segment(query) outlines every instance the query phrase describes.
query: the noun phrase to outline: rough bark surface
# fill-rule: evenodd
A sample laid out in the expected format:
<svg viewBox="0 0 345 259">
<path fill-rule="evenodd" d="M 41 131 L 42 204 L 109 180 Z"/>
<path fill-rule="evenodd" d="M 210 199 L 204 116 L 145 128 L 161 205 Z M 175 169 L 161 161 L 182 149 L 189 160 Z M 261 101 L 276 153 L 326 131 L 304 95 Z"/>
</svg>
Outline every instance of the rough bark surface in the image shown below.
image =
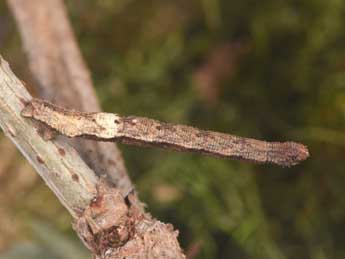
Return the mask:
<svg viewBox="0 0 345 259">
<path fill-rule="evenodd" d="M 28 54 L 29 66 L 37 83 L 39 96 L 48 100 L 60 103 L 65 106 L 83 111 L 101 111 L 100 106 L 96 97 L 89 72 L 86 66 L 79 49 L 70 24 L 66 14 L 66 10 L 62 0 L 8 0 L 8 3 L 13 13 L 17 23 L 26 53 Z M 133 187 L 127 174 L 122 157 L 119 151 L 113 143 L 94 142 L 87 140 L 71 140 L 72 144 L 77 150 L 86 163 L 99 175 L 107 175 L 111 180 L 121 191 L 123 195 L 127 195 L 131 191 Z"/>
<path fill-rule="evenodd" d="M 30 162 L 63 204 L 70 212 L 74 217 L 86 207 L 96 195 L 96 187 L 97 179 L 92 171 L 72 148 L 61 141 L 57 140 L 47 142 L 41 137 L 37 123 L 34 123 L 29 120 L 22 117 L 20 113 L 23 108 L 31 99 L 30 95 L 26 90 L 21 81 L 15 77 L 8 65 L 1 57 L 0 59 L 0 125 L 4 132 L 17 146 L 22 153 Z"/>
<path fill-rule="evenodd" d="M 7 0 L 17 23 L 29 61 L 30 68 L 36 80 L 40 96 L 46 99 L 58 102 L 68 107 L 84 111 L 101 111 L 93 88 L 90 75 L 82 57 L 69 22 L 63 0 Z M 118 203 L 113 204 L 111 211 L 115 213 L 121 212 L 123 208 L 129 209 L 136 208 L 137 214 L 142 215 L 137 218 L 151 218 L 145 213 L 143 207 L 133 190 L 134 188 L 127 174 L 121 154 L 113 143 L 104 143 L 86 140 L 73 140 L 71 142 L 83 159 L 98 176 L 107 175 L 116 188 L 116 193 L 121 193 L 121 199 L 115 199 Z M 133 245 L 136 249 L 132 257 L 130 251 L 127 249 L 127 241 L 116 247 L 118 255 L 127 253 L 129 258 L 150 258 L 150 251 L 152 244 L 151 239 L 144 239 L 145 232 L 139 230 L 128 239 L 128 243 Z M 177 241 L 175 232 L 170 232 L 171 228 L 162 223 L 158 223 L 160 230 L 155 232 L 156 244 L 161 240 L 171 240 L 169 248 L 158 244 L 161 251 L 172 257 L 157 256 L 157 258 L 185 258 Z M 98 257 L 103 258 L 99 252 L 105 250 L 103 240 L 103 249 L 96 248 L 91 244 L 87 247 L 93 247 L 92 251 Z M 123 228 L 132 228 L 134 224 L 124 225 L 120 228 L 116 227 L 116 231 Z M 76 227 L 77 233 L 82 237 L 82 229 Z M 87 194 L 94 197 L 95 193 L 95 188 Z M 111 255 L 108 253 L 106 258 L 122 258 Z M 73 179 L 79 179 L 78 173 Z M 79 216 L 77 222 L 83 222 Z M 159 222 L 151 219 L 147 222 Z M 92 238 L 88 237 L 92 240 L 95 233 L 91 233 Z M 76 191 L 73 195 L 79 195 Z M 140 219 L 134 222 L 140 223 Z M 113 222 L 115 227 L 117 223 Z M 102 212 L 106 213 L 107 209 Z"/>
<path fill-rule="evenodd" d="M 173 230 L 172 225 L 162 223 L 154 219 L 148 214 L 143 212 L 142 206 L 138 205 L 136 194 L 132 192 L 124 198 L 120 190 L 112 186 L 104 179 L 99 180 L 94 173 L 79 156 L 73 148 L 61 140 L 45 140 L 42 135 L 43 124 L 21 116 L 21 111 L 32 99 L 20 80 L 16 78 L 5 61 L 0 56 L 0 126 L 8 137 L 14 142 L 22 153 L 31 163 L 44 180 L 75 219 L 74 228 L 80 237 L 96 258 L 104 259 L 127 258 L 164 259 L 185 258 L 177 240 L 178 232 Z"/>
<path fill-rule="evenodd" d="M 180 248 L 177 239 L 178 231 L 174 231 L 172 224 L 166 224 L 154 219 L 148 214 L 141 213 L 141 208 L 136 207 L 133 202 L 134 195 L 130 194 L 127 199 L 127 203 L 124 203 L 121 194 L 115 188 L 109 188 L 106 183 L 101 181 L 97 188 L 98 192 L 97 197 L 85 211 L 81 217 L 75 221 L 74 228 L 77 232 L 84 243 L 98 257 L 106 259 L 127 258 L 139 259 L 143 258 L 152 259 L 181 259 L 185 258 Z"/>
</svg>

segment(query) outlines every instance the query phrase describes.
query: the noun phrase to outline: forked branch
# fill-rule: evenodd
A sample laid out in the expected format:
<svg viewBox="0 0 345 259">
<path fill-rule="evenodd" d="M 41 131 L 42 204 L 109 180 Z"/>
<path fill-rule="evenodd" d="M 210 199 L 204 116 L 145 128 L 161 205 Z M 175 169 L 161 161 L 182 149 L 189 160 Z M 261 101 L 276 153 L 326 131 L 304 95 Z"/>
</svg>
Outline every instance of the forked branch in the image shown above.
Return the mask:
<svg viewBox="0 0 345 259">
<path fill-rule="evenodd" d="M 148 213 L 144 213 L 142 208 L 138 207 L 135 192 L 124 197 L 120 189 L 108 185 L 105 180 L 101 181 L 79 156 L 77 152 L 62 140 L 56 139 L 47 142 L 40 134 L 41 128 L 39 124 L 21 116 L 21 112 L 25 106 L 32 98 L 21 82 L 13 73 L 6 62 L 0 56 L 0 126 L 5 133 L 17 146 L 22 153 L 31 163 L 47 184 L 74 218 L 74 228 L 85 244 L 97 259 L 136 258 L 141 259 L 181 259 L 185 258 L 177 240 L 178 232 L 173 230 L 172 226 L 161 222 L 151 217 Z"/>
</svg>

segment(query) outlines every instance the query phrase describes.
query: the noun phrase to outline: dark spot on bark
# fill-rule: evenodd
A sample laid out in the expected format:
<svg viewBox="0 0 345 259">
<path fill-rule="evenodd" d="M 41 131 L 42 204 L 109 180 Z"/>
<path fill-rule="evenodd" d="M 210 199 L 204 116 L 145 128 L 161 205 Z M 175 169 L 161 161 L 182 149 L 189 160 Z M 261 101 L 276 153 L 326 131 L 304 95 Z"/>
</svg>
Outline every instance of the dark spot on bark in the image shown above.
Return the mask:
<svg viewBox="0 0 345 259">
<path fill-rule="evenodd" d="M 108 159 L 108 164 L 111 165 L 115 166 L 116 164 L 114 160 Z"/>
<path fill-rule="evenodd" d="M 156 128 L 157 130 L 161 130 L 161 126 L 157 125 Z"/>
<path fill-rule="evenodd" d="M 79 176 L 76 174 L 72 174 L 72 180 L 76 182 L 79 182 Z"/>
<path fill-rule="evenodd" d="M 103 196 L 101 195 L 97 195 L 99 196 L 95 197 L 91 204 L 91 207 L 101 207 L 103 199 Z"/>
<path fill-rule="evenodd" d="M 96 246 L 99 253 L 102 254 L 111 247 L 114 248 L 118 248 L 118 247 L 123 245 L 130 239 L 131 235 L 130 230 L 134 227 L 130 226 L 124 226 L 120 225 L 122 226 L 114 226 L 108 229 L 102 231 L 96 234 L 94 238 L 97 245 Z"/>
<path fill-rule="evenodd" d="M 7 132 L 10 136 L 14 138 L 16 135 L 12 130 L 10 127 L 7 129 Z"/>
<path fill-rule="evenodd" d="M 117 119 L 115 119 L 114 122 L 115 124 L 119 124 L 121 122 Z"/>
<path fill-rule="evenodd" d="M 43 136 L 43 130 L 44 132 L 43 128 L 38 125 L 34 127 L 36 127 L 36 130 L 39 136 Z"/>
<path fill-rule="evenodd" d="M 38 162 L 41 164 L 45 164 L 41 157 L 39 156 L 36 157 Z"/>
<path fill-rule="evenodd" d="M 54 139 L 56 137 L 57 133 L 56 131 L 47 127 L 43 127 L 43 131 L 41 137 L 44 137 L 42 138 L 46 141 Z"/>
<path fill-rule="evenodd" d="M 26 100 L 21 97 L 19 97 L 20 102 L 24 105 L 26 106 L 28 103 L 27 101 L 24 101 Z"/>
<path fill-rule="evenodd" d="M 58 151 L 61 156 L 65 156 L 65 154 L 66 154 L 64 149 L 62 148 L 58 148 Z"/>
<path fill-rule="evenodd" d="M 129 193 L 125 198 L 124 196 L 124 200 L 127 206 L 130 207 L 131 207 L 132 203 L 131 205 L 131 199 L 130 201 L 129 195 L 131 195 L 131 193 Z"/>
</svg>

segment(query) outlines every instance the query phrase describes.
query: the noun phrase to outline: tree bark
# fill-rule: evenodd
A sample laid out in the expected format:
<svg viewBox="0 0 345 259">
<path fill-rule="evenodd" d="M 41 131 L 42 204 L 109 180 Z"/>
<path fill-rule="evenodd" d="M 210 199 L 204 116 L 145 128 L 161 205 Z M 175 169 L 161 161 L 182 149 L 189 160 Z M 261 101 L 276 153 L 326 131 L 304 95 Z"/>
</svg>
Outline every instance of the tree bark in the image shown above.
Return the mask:
<svg viewBox="0 0 345 259">
<path fill-rule="evenodd" d="M 63 1 L 59 0 L 9 0 L 7 1 L 17 23 L 25 50 L 28 56 L 29 66 L 35 79 L 39 96 L 44 99 L 59 103 L 67 107 L 73 108 L 83 111 L 101 111 L 92 83 L 90 74 L 80 52 L 69 21 Z M 77 150 L 86 163 L 99 175 L 107 175 L 113 183 L 119 188 L 124 196 L 134 188 L 127 174 L 121 154 L 114 144 L 110 143 L 94 142 L 86 140 L 69 140 Z"/>
<path fill-rule="evenodd" d="M 84 243 L 92 252 L 95 257 L 103 259 L 128 258 L 170 258 L 185 258 L 177 240 L 178 231 L 174 231 L 172 225 L 162 223 L 154 219 L 148 214 L 142 212 L 142 208 L 136 205 L 136 196 L 132 193 L 124 198 L 118 188 L 111 186 L 104 180 L 99 180 L 94 173 L 80 157 L 73 148 L 60 139 L 46 141 L 40 133 L 45 129 L 43 125 L 21 116 L 21 112 L 25 106 L 32 98 L 21 82 L 13 73 L 6 62 L 0 56 L 0 126 L 8 137 L 13 141 L 21 152 L 30 162 L 74 218 L 74 228 Z"/>
<path fill-rule="evenodd" d="M 56 140 L 47 142 L 40 136 L 37 123 L 35 124 L 29 120 L 23 118 L 20 114 L 26 103 L 30 101 L 31 97 L 19 79 L 17 79 L 10 69 L 7 63 L 1 57 L 0 62 L 0 125 L 6 135 L 15 143 L 18 148 L 30 162 L 63 204 L 75 218 L 91 201 L 97 193 L 96 188 L 97 178 L 92 171 L 72 148 L 60 140 Z"/>
<path fill-rule="evenodd" d="M 143 206 L 138 199 L 127 173 L 120 153 L 114 144 L 90 141 L 79 141 L 73 140 L 71 143 L 79 153 L 81 157 L 67 144 L 63 140 L 45 141 L 37 132 L 37 123 L 33 123 L 19 116 L 19 112 L 31 97 L 6 66 L 5 62 L 1 61 L 0 73 L 4 76 L 0 83 L 5 90 L 0 97 L 0 106 L 5 108 L 2 113 L 7 114 L 0 123 L 6 133 L 13 140 L 65 206 L 75 219 L 74 228 L 85 244 L 92 252 L 96 258 L 185 258 L 177 240 L 178 231 L 173 231 L 172 225 L 162 223 L 152 218 L 149 214 L 144 212 Z M 68 107 L 84 111 L 101 111 L 93 88 L 90 75 L 82 57 L 66 14 L 66 10 L 62 0 L 7 0 L 17 23 L 29 61 L 29 66 L 35 78 L 40 96 L 51 101 L 58 102 Z M 111 188 L 106 180 L 99 181 L 95 175 L 106 176 L 112 184 Z M 30 131 L 29 135 L 20 130 L 23 126 Z M 7 97 L 10 101 L 7 105 Z"/>
</svg>

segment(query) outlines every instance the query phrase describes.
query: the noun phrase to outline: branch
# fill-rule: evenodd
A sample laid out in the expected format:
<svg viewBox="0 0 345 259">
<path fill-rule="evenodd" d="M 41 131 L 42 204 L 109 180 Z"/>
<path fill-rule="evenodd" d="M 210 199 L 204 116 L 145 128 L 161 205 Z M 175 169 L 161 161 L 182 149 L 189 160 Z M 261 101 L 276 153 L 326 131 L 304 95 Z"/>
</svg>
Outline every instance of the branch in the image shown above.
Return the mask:
<svg viewBox="0 0 345 259">
<path fill-rule="evenodd" d="M 128 257 L 135 258 L 185 258 L 176 239 L 177 234 L 170 226 L 155 220 L 145 213 L 143 208 L 135 193 L 134 188 L 128 176 L 120 153 L 113 143 L 105 143 L 82 140 L 83 141 L 72 140 L 72 144 L 78 151 L 83 159 L 97 175 L 107 175 L 111 181 L 120 192 L 122 196 L 118 196 L 116 189 L 109 189 L 110 195 L 97 193 L 96 204 L 92 203 L 77 220 L 76 230 L 81 238 L 94 254 L 103 258 L 102 253 L 106 253 L 108 258 Z M 7 0 L 17 22 L 24 45 L 29 58 L 29 64 L 37 82 L 38 90 L 45 99 L 53 100 L 63 104 L 67 107 L 72 107 L 84 111 L 99 111 L 100 108 L 92 86 L 90 75 L 82 58 L 66 13 L 65 7 L 62 0 Z M 89 217 L 87 212 L 93 211 L 91 207 L 101 209 L 100 218 L 108 219 L 107 224 L 108 229 L 86 227 L 83 232 L 83 226 L 96 226 Z M 107 238 L 101 233 L 108 233 L 110 239 L 115 236 L 121 236 L 119 244 L 106 243 Z M 125 212 L 121 222 L 111 221 L 113 215 L 121 212 Z M 101 201 L 113 200 L 112 206 L 106 209 Z M 127 233 L 130 228 L 133 235 L 128 235 L 128 241 L 123 241 L 123 233 Z M 97 230 L 97 236 L 92 233 L 87 233 L 89 229 Z M 102 199 L 103 195 L 110 199 Z M 98 190 L 105 189 L 98 186 Z M 138 216 L 133 218 L 133 214 Z"/>
<path fill-rule="evenodd" d="M 17 79 L 10 69 L 7 63 L 0 56 L 0 125 L 6 135 L 13 141 L 23 154 L 30 162 L 63 204 L 75 218 L 91 201 L 96 196 L 96 187 L 97 179 L 92 171 L 72 148 L 58 140 L 47 142 L 39 135 L 36 124 L 22 117 L 20 114 L 26 103 L 30 101 L 31 97 L 19 79 Z"/>
<path fill-rule="evenodd" d="M 148 214 L 142 212 L 142 208 L 137 206 L 136 197 L 134 193 L 129 194 L 125 199 L 117 188 L 112 187 L 105 181 L 99 181 L 92 170 L 86 165 L 73 148 L 59 140 L 46 141 L 40 134 L 42 125 L 21 116 L 21 111 L 32 99 L 20 80 L 16 78 L 6 62 L 0 56 L 0 126 L 8 137 L 14 142 L 22 153 L 31 163 L 74 218 L 74 228 L 84 243 L 97 258 L 106 259 L 124 258 L 171 259 L 185 258 L 177 241 L 178 232 L 169 224 L 165 224 L 154 219 Z"/>
<path fill-rule="evenodd" d="M 25 50 L 28 55 L 29 65 L 32 72 L 36 80 L 39 94 L 42 98 L 63 104 L 64 106 L 73 108 L 84 111 L 101 111 L 100 106 L 96 97 L 89 72 L 80 52 L 70 24 L 64 4 L 62 0 L 8 0 L 9 7 L 12 11 L 18 26 Z M 121 191 L 125 197 L 133 188 L 132 184 L 126 171 L 122 157 L 119 151 L 113 143 L 106 143 L 87 141 L 71 140 L 70 142 L 76 149 L 87 164 L 99 175 L 108 175 L 110 179 Z"/>
</svg>

